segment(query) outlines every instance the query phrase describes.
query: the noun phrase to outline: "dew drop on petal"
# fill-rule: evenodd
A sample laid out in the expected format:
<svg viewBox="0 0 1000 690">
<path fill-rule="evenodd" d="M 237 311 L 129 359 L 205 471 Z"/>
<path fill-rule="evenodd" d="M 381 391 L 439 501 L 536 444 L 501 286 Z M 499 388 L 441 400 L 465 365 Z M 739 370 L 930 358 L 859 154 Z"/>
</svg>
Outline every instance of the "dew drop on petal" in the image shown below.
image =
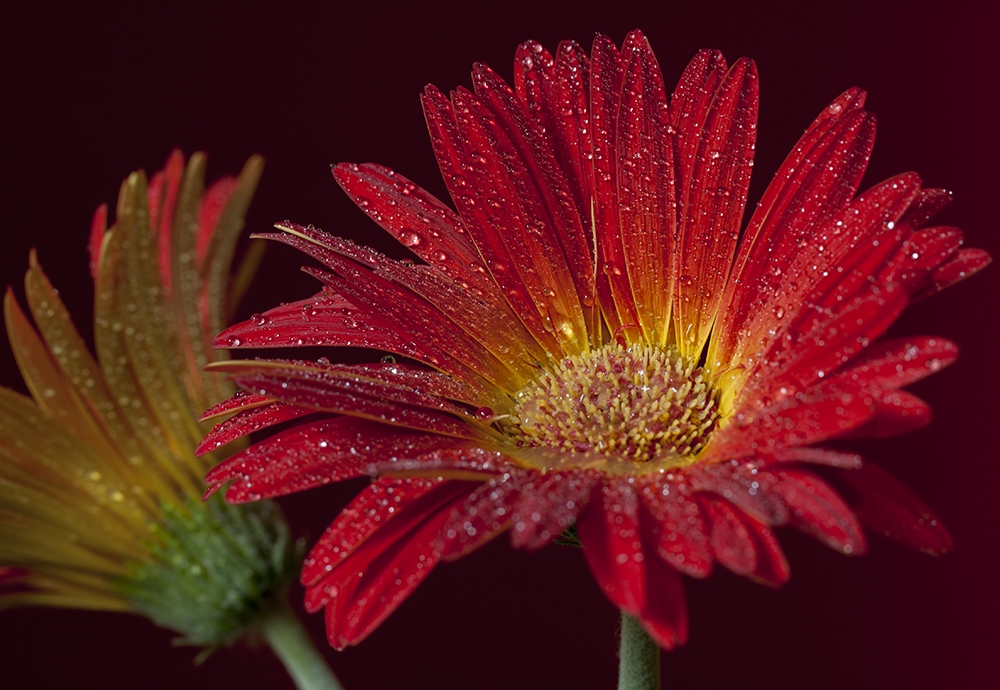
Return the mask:
<svg viewBox="0 0 1000 690">
<path fill-rule="evenodd" d="M 407 247 L 416 247 L 420 245 L 423 239 L 415 232 L 411 230 L 405 230 L 400 234 L 399 238 L 402 244 Z"/>
</svg>

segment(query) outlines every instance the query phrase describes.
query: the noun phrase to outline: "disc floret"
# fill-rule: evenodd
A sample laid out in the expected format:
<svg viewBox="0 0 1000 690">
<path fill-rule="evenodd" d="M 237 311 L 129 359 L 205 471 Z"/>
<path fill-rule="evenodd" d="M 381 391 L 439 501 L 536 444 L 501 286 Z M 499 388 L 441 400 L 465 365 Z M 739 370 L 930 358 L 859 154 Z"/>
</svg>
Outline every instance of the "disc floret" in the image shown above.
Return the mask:
<svg viewBox="0 0 1000 690">
<path fill-rule="evenodd" d="M 595 351 L 565 358 L 552 368 L 543 370 L 538 378 L 516 395 L 517 410 L 511 434 L 519 446 L 556 448 L 573 453 L 610 455 L 638 464 L 655 463 L 657 467 L 690 465 L 702 449 L 719 420 L 718 393 L 696 364 L 681 357 L 673 348 L 639 344 L 624 346 L 613 342 Z"/>
</svg>

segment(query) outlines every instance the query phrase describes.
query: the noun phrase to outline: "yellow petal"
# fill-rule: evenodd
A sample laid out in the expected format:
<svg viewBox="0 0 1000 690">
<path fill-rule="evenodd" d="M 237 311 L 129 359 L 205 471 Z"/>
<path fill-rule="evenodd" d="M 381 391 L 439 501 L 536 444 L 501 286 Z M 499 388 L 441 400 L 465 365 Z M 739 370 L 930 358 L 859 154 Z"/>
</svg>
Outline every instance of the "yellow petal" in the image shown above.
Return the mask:
<svg viewBox="0 0 1000 690">
<path fill-rule="evenodd" d="M 170 448 L 176 456 L 185 457 L 199 440 L 200 430 L 193 419 L 189 401 L 178 376 L 184 364 L 176 348 L 176 328 L 165 312 L 163 283 L 159 269 L 157 250 L 149 226 L 146 179 L 143 173 L 132 173 L 126 182 L 119 199 L 116 230 L 121 235 L 122 259 L 118 264 L 117 287 L 117 314 L 124 327 L 123 334 L 131 365 L 148 406 L 152 410 Z"/>
<path fill-rule="evenodd" d="M 52 419 L 48 414 L 40 410 L 29 400 L 9 390 L 0 388 L 0 454 L 25 472 L 37 475 L 45 485 L 67 488 L 66 499 L 70 499 L 75 493 L 68 488 L 76 489 L 76 498 L 94 506 L 101 506 L 127 524 L 143 526 L 149 517 L 138 503 L 121 499 L 133 495 L 132 484 L 116 472 L 116 468 Z"/>
<path fill-rule="evenodd" d="M 138 540 L 146 536 L 146 529 L 138 531 L 135 526 L 126 525 L 115 519 L 105 511 L 93 511 L 93 503 L 85 496 L 75 497 L 59 490 L 50 492 L 22 483 L 16 473 L 4 472 L 5 476 L 0 478 L 0 517 L 30 537 L 35 526 L 41 524 L 66 534 L 73 533 L 83 542 L 126 560 L 141 560 L 145 552 Z M 62 488 L 49 486 L 49 490 Z M 121 501 L 128 500 L 122 494 Z"/>
<path fill-rule="evenodd" d="M 134 454 L 130 455 L 130 463 L 144 465 L 144 481 L 159 485 L 154 489 L 162 499 L 181 504 L 186 496 L 195 495 L 200 487 L 200 477 L 196 479 L 183 467 L 178 464 L 139 383 L 125 340 L 125 324 L 119 312 L 117 275 L 121 257 L 121 234 L 115 226 L 105 236 L 95 288 L 95 342 L 101 369 L 121 417 L 122 433 Z"/>
</svg>

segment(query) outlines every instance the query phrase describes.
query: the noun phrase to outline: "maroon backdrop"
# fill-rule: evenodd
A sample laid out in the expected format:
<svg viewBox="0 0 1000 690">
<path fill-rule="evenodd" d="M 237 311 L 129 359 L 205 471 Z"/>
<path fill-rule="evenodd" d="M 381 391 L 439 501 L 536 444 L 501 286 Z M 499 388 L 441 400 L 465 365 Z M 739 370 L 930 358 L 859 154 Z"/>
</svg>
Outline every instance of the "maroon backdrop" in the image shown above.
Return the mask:
<svg viewBox="0 0 1000 690">
<path fill-rule="evenodd" d="M 731 59 L 751 55 L 760 67 L 762 100 L 752 203 L 803 129 L 831 99 L 852 84 L 867 88 L 881 130 L 865 186 L 907 169 L 919 171 L 928 185 L 951 187 L 958 198 L 941 220 L 964 228 L 970 244 L 1000 254 L 996 237 L 997 79 L 993 62 L 996 23 L 971 1 L 796 3 L 758 7 L 746 2 L 666 3 L 637 10 L 619 2 L 534 9 L 530 3 L 464 3 L 443 9 L 413 4 L 403 13 L 372 1 L 350 10 L 292 11 L 184 7 L 163 3 L 94 8 L 71 13 L 26 8 L 4 18 L 0 48 L 5 120 L 1 174 L 2 279 L 22 295 L 21 280 L 31 246 L 89 333 L 90 300 L 85 241 L 93 208 L 116 197 L 119 181 L 134 168 L 158 169 L 173 146 L 210 153 L 210 177 L 237 170 L 248 154 L 263 153 L 268 165 L 248 222 L 252 231 L 288 217 L 386 248 L 382 234 L 337 190 L 326 165 L 343 160 L 381 162 L 444 195 L 416 97 L 425 83 L 468 86 L 470 63 L 483 60 L 510 78 L 513 51 L 520 41 L 533 37 L 550 47 L 570 36 L 587 45 L 597 30 L 619 42 L 635 26 L 647 32 L 670 85 L 699 47 L 718 47 Z M 915 434 L 860 447 L 925 497 L 951 528 L 958 547 L 943 559 L 927 557 L 875 537 L 866 558 L 845 558 L 787 529 L 782 532 L 794 579 L 777 592 L 719 571 L 705 581 L 687 581 L 692 636 L 686 648 L 663 656 L 665 688 L 999 688 L 996 488 L 1000 483 L 994 439 L 997 411 L 997 266 L 985 273 L 907 311 L 893 333 L 946 335 L 964 349 L 958 364 L 912 388 L 935 407 L 936 422 Z M 443 566 L 362 646 L 326 656 L 349 690 L 394 687 L 477 688 L 614 687 L 616 612 L 595 586 L 577 550 L 554 546 L 535 554 L 513 552 L 503 538 L 461 562 Z M 171 634 L 132 616 L 20 609 L 0 614 L 0 655 L 4 687 L 188 688 L 231 686 L 291 688 L 275 658 L 241 648 L 221 651 L 196 668 L 191 649 L 170 647 Z M 290 249 L 272 247 L 242 315 L 307 295 L 314 285 L 295 270 L 301 261 Z M 353 484 L 291 497 L 283 502 L 297 531 L 314 539 L 359 485 Z M 21 386 L 10 351 L 2 345 L 0 385 Z M 322 618 L 311 615 L 306 624 L 322 642 Z"/>
</svg>

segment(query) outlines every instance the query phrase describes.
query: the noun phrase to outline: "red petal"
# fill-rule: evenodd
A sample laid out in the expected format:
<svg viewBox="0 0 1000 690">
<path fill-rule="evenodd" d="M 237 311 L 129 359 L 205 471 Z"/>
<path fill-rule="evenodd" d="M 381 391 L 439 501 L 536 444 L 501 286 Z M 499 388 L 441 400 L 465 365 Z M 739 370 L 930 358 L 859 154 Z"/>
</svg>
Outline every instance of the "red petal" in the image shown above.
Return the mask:
<svg viewBox="0 0 1000 690">
<path fill-rule="evenodd" d="M 199 212 L 198 234 L 196 240 L 196 261 L 199 266 L 203 264 L 216 227 L 233 193 L 239 185 L 238 179 L 228 176 L 219 179 L 209 187 L 202 200 Z"/>
<path fill-rule="evenodd" d="M 815 308 L 830 308 L 864 293 L 873 286 L 888 286 L 885 281 L 877 279 L 883 268 L 900 249 L 911 232 L 900 220 L 907 209 L 919 195 L 920 178 L 911 172 L 892 178 L 863 194 L 844 213 L 842 226 L 835 226 L 834 230 L 843 228 L 838 235 L 824 233 L 817 241 L 823 242 L 814 249 L 830 244 L 825 257 L 819 256 L 813 258 L 807 251 L 805 264 L 806 274 L 813 265 L 812 275 L 820 278 L 807 281 L 813 291 L 805 294 L 805 305 Z M 817 317 L 803 309 L 798 321 Z"/>
<path fill-rule="evenodd" d="M 842 435 L 866 422 L 874 413 L 874 400 L 858 386 L 834 385 L 830 381 L 800 393 L 793 393 L 759 410 L 739 408 L 727 426 L 715 432 L 706 451 L 706 458 L 719 459 L 736 458 L 754 454 L 773 454 L 788 446 L 803 446 Z"/>
<path fill-rule="evenodd" d="M 442 482 L 425 479 L 379 478 L 357 495 L 340 513 L 313 547 L 304 561 L 300 578 L 301 583 L 312 590 L 362 543 L 392 519 L 397 517 L 416 500 L 439 486 Z M 314 612 L 328 601 L 329 596 L 315 601 L 307 610 Z"/>
<path fill-rule="evenodd" d="M 300 360 L 227 360 L 211 365 L 211 371 L 232 373 L 240 377 L 258 376 L 262 379 L 277 379 L 313 384 L 317 390 L 345 391 L 393 402 L 446 411 L 471 418 L 469 407 L 477 405 L 480 397 L 461 382 L 434 371 L 411 365 L 393 362 L 358 364 L 352 365 Z"/>
<path fill-rule="evenodd" d="M 616 120 L 615 163 L 617 167 L 617 208 L 624 264 L 618 268 L 626 271 L 640 326 L 647 341 L 664 345 L 667 341 L 670 324 L 672 281 L 669 271 L 674 252 L 674 238 L 677 233 L 677 203 L 674 180 L 673 142 L 666 125 L 667 103 L 661 72 L 647 40 L 639 31 L 628 34 L 622 49 L 623 79 Z"/>
<path fill-rule="evenodd" d="M 496 199 L 512 199 L 518 193 L 508 187 L 513 183 L 495 157 L 499 142 L 481 140 L 503 134 L 495 126 L 489 127 L 490 116 L 476 99 L 466 91 L 455 95 L 456 105 L 454 109 L 435 88 L 428 87 L 424 97 L 425 112 L 440 166 L 450 193 L 483 259 L 489 267 L 493 281 L 499 286 L 515 314 L 547 352 L 560 352 L 561 348 L 532 299 L 536 292 L 566 288 L 571 283 L 566 275 L 556 276 L 549 273 L 541 277 L 535 276 L 530 289 L 520 271 L 535 265 L 530 249 L 520 241 L 509 248 L 504 243 L 503 236 L 509 234 L 511 223 L 525 231 L 527 221 L 510 217 L 519 211 L 500 203 Z M 504 150 L 506 156 L 514 156 L 509 139 Z M 477 264 L 476 270 L 487 271 L 486 267 Z M 537 195 L 529 203 L 538 204 Z M 534 248 L 536 255 L 540 248 L 535 244 Z M 461 114 L 456 125 L 456 112 Z M 470 160 L 473 156 L 475 160 L 475 167 Z"/>
<path fill-rule="evenodd" d="M 710 543 L 716 560 L 737 574 L 776 586 L 789 580 L 790 569 L 776 540 L 769 529 L 757 521 L 733 507 L 728 501 L 703 493 L 699 498 L 711 527 Z"/>
<path fill-rule="evenodd" d="M 930 423 L 932 415 L 931 407 L 919 398 L 905 391 L 893 390 L 884 392 L 875 399 L 876 409 L 874 417 L 866 424 L 860 427 L 850 434 L 850 438 L 881 438 L 899 435 L 922 428 Z"/>
<path fill-rule="evenodd" d="M 472 266 L 479 262 L 479 254 L 456 213 L 433 196 L 404 177 L 385 167 L 369 163 L 357 165 L 341 163 L 331 170 L 337 182 L 359 207 L 397 240 L 426 262 L 454 280 L 467 283 L 484 292 L 495 293 L 495 286 L 480 272 L 472 270 Z"/>
<path fill-rule="evenodd" d="M 91 229 L 88 247 L 90 258 L 90 269 L 92 277 L 96 282 L 97 279 L 101 248 L 107 228 L 107 205 L 103 204 L 96 209 L 92 220 Z"/>
<path fill-rule="evenodd" d="M 565 178 L 531 120 L 505 84 L 483 65 L 473 68 L 478 99 L 460 88 L 453 96 L 458 127 L 463 139 L 468 169 L 473 178 L 471 188 L 452 189 L 454 199 L 496 281 L 519 316 L 529 305 L 542 319 L 532 318 L 524 324 L 541 340 L 546 334 L 537 332 L 535 322 L 556 339 L 562 353 L 577 354 L 589 325 L 588 316 L 594 307 L 592 264 L 583 229 Z M 525 297 L 509 292 L 523 290 Z"/>
<path fill-rule="evenodd" d="M 924 188 L 907 210 L 900 222 L 912 229 L 917 229 L 953 200 L 951 192 L 943 189 L 931 188 Z"/>
<path fill-rule="evenodd" d="M 654 555 L 650 541 L 656 536 L 640 526 L 639 500 L 629 478 L 623 477 L 601 487 L 600 495 L 581 516 L 578 532 L 587 562 L 602 588 L 616 606 L 638 618 L 660 646 L 669 649 L 685 641 L 687 634 L 686 610 L 679 575 Z M 653 523 L 649 526 L 655 530 L 659 523 Z"/>
<path fill-rule="evenodd" d="M 588 220 L 590 213 L 592 188 L 591 173 L 592 142 L 589 133 L 589 98 L 587 74 L 588 62 L 586 54 L 574 41 L 564 41 L 558 46 L 555 59 L 538 43 L 530 41 L 520 46 L 515 57 L 515 84 L 518 96 L 535 119 L 549 142 L 561 168 L 566 176 L 580 217 Z"/>
<path fill-rule="evenodd" d="M 892 324 L 906 306 L 909 297 L 901 287 L 891 285 L 885 288 L 871 287 L 864 293 L 823 312 L 823 317 L 808 325 L 808 330 L 789 332 L 774 344 L 762 361 L 769 369 L 762 371 L 761 380 L 749 384 L 751 390 L 760 390 L 764 396 L 779 396 L 781 390 L 798 390 L 826 378 L 860 353 Z"/>
<path fill-rule="evenodd" d="M 376 561 L 355 576 L 363 576 L 351 596 L 351 603 L 342 613 L 337 648 L 360 643 L 384 621 L 417 587 L 429 574 L 440 558 L 437 552 L 439 535 L 448 514 L 447 509 L 441 509 L 408 534 L 381 553 Z M 336 628 L 327 628 L 331 640 L 337 634 Z"/>
<path fill-rule="evenodd" d="M 678 169 L 682 180 L 693 180 L 692 174 L 696 161 L 695 156 L 701 140 L 701 131 L 704 126 L 714 98 L 722 81 L 725 77 L 728 68 L 722 53 L 716 50 L 701 50 L 691 61 L 682 74 L 670 100 L 670 123 L 676 131 Z"/>
<path fill-rule="evenodd" d="M 640 614 L 639 619 L 645 629 L 661 648 L 669 650 L 686 643 L 688 635 L 688 625 L 686 604 L 681 576 L 678 572 L 656 557 L 651 557 L 645 562 L 647 599 L 646 606 Z"/>
<path fill-rule="evenodd" d="M 877 280 L 882 283 L 900 282 L 909 293 L 919 292 L 929 286 L 933 272 L 955 254 L 962 244 L 963 236 L 959 229 L 948 227 L 935 227 L 921 230 L 910 237 L 881 271 Z"/>
<path fill-rule="evenodd" d="M 470 388 L 459 381 L 435 371 L 423 367 L 391 362 L 349 365 L 320 365 L 323 371 L 340 376 L 344 375 L 378 381 L 388 387 L 398 390 L 405 390 L 428 399 L 437 398 L 465 403 L 471 406 L 477 405 L 480 399 Z"/>
<path fill-rule="evenodd" d="M 438 448 L 456 447 L 460 442 L 433 435 L 395 431 L 391 427 L 349 417 L 341 417 L 302 424 L 270 437 L 227 459 L 208 474 L 206 480 L 215 488 L 235 478 L 226 495 L 229 502 L 242 502 L 291 493 L 355 477 L 370 475 L 375 464 L 393 459 L 413 459 Z"/>
<path fill-rule="evenodd" d="M 625 478 L 608 480 L 595 495 L 594 499 L 580 517 L 577 527 L 586 560 L 603 591 L 617 607 L 638 617 L 647 605 L 644 543 L 639 527 L 638 498 Z"/>
<path fill-rule="evenodd" d="M 168 293 L 173 289 L 173 245 L 174 216 L 181 179 L 185 171 L 183 154 L 175 149 L 170 154 L 164 168 L 155 175 L 147 191 L 150 229 L 159 242 L 159 267 L 164 285 Z M 200 193 L 203 185 L 200 179 L 198 185 Z M 206 197 L 202 197 L 202 204 L 206 202 Z"/>
<path fill-rule="evenodd" d="M 725 499 L 747 514 L 766 526 L 781 525 L 788 521 L 788 510 L 786 504 L 775 496 L 771 489 L 777 479 L 767 470 L 761 469 L 765 464 L 752 461 L 746 462 L 696 464 L 684 470 L 693 490 L 703 493 L 711 492 Z"/>
<path fill-rule="evenodd" d="M 226 492 L 226 501 L 234 503 L 250 502 L 320 486 L 327 483 L 367 475 L 366 456 L 349 454 L 339 444 L 338 434 L 350 432 L 351 418 L 323 420 L 300 425 L 268 438 L 232 456 L 212 469 L 205 477 L 210 487 L 207 493 L 212 494 L 231 480 L 235 480 Z"/>
<path fill-rule="evenodd" d="M 762 300 L 761 319 L 742 341 L 753 365 L 771 342 L 771 351 L 765 360 L 774 358 L 778 349 L 788 344 L 787 335 L 807 331 L 876 286 L 885 286 L 885 281 L 871 281 L 870 277 L 878 273 L 886 260 L 893 255 L 909 232 L 901 220 L 910 204 L 919 196 L 919 179 L 913 174 L 892 178 L 862 195 L 813 237 L 803 236 L 801 246 L 796 247 L 790 261 L 774 269 L 773 275 L 782 280 L 770 287 Z M 755 343 L 760 351 L 754 352 L 748 348 Z"/>
<path fill-rule="evenodd" d="M 453 508 L 441 528 L 440 558 L 445 561 L 456 560 L 474 551 L 506 529 L 511 525 L 513 508 L 524 478 L 516 474 L 491 479 L 478 487 Z"/>
<path fill-rule="evenodd" d="M 451 439 L 439 439 L 431 450 L 415 455 L 410 454 L 397 457 L 390 457 L 375 461 L 370 466 L 371 471 L 381 475 L 439 477 L 487 481 L 498 475 L 509 473 L 514 469 L 506 456 L 500 451 L 478 446 L 470 446 L 464 442 Z"/>
<path fill-rule="evenodd" d="M 284 376 L 269 376 L 262 374 L 233 376 L 234 383 L 242 388 L 255 391 L 277 400 L 313 410 L 349 415 L 382 422 L 386 424 L 463 438 L 480 439 L 484 437 L 484 432 L 449 413 L 410 405 L 386 399 L 377 395 L 377 389 L 362 390 L 352 392 L 317 381 L 302 380 Z"/>
<path fill-rule="evenodd" d="M 378 255 L 374 267 L 378 275 L 406 288 L 422 298 L 452 321 L 452 326 L 472 338 L 477 348 L 483 348 L 513 371 L 525 378 L 533 376 L 532 363 L 546 361 L 547 355 L 513 312 L 502 296 L 488 293 L 484 299 L 476 296 L 479 291 L 442 278 L 435 269 L 425 266 L 408 266 Z M 343 244 L 335 250 L 355 260 L 365 260 L 370 258 L 352 250 L 352 245 Z"/>
<path fill-rule="evenodd" d="M 462 163 L 463 149 L 456 125 L 454 112 L 448 99 L 433 85 L 428 85 L 421 96 L 421 101 L 433 148 L 442 176 L 450 191 L 452 185 L 464 186 L 469 183 L 464 176 Z M 479 265 L 478 269 L 485 273 L 486 268 Z"/>
<path fill-rule="evenodd" d="M 861 385 L 895 389 L 908 385 L 934 373 L 954 362 L 958 355 L 958 347 L 953 343 L 940 337 L 919 337 L 888 339 L 877 342 L 847 369 L 837 375 L 837 379 Z"/>
<path fill-rule="evenodd" d="M 588 502 L 594 488 L 601 479 L 597 472 L 574 472 L 557 472 L 537 476 L 522 487 L 513 511 L 512 544 L 516 547 L 525 547 L 529 549 L 537 549 L 547 544 L 575 523 L 580 512 Z"/>
<path fill-rule="evenodd" d="M 642 518 L 643 528 L 647 544 L 656 546 L 657 553 L 667 563 L 684 574 L 694 577 L 705 577 L 711 572 L 713 560 L 708 543 L 708 530 L 697 502 L 683 493 L 675 482 L 665 479 L 645 485 L 642 490 L 642 499 L 644 511 Z"/>
<path fill-rule="evenodd" d="M 503 382 L 508 385 L 512 367 L 523 372 L 530 372 L 530 366 L 515 357 L 499 361 L 482 342 L 487 338 L 478 339 L 469 330 L 475 330 L 476 322 L 468 317 L 474 306 L 472 296 L 450 281 L 391 260 L 384 256 L 318 230 L 291 223 L 279 225 L 286 233 L 256 235 L 290 245 L 322 262 L 337 274 L 330 276 L 314 269 L 305 271 L 324 281 L 327 285 L 366 312 L 376 314 L 402 337 L 418 342 L 428 353 L 431 365 L 467 380 L 470 370 L 496 383 Z M 419 287 L 410 281 L 426 278 L 429 282 Z M 446 362 L 461 362 L 462 367 L 446 366 Z"/>
<path fill-rule="evenodd" d="M 557 243 L 549 245 L 549 255 L 553 254 L 555 247 L 560 247 L 575 286 L 575 295 L 580 301 L 579 305 L 567 295 L 549 296 L 551 301 L 556 299 L 569 303 L 565 306 L 574 312 L 582 306 L 586 326 L 595 336 L 600 325 L 593 319 L 597 316 L 594 280 L 594 269 L 589 230 L 585 230 L 583 219 L 589 217 L 589 209 L 582 217 L 574 200 L 569 181 L 557 161 L 552 146 L 548 143 L 523 105 L 505 83 L 485 65 L 477 65 L 472 68 L 476 94 L 494 115 L 519 153 L 518 160 L 504 159 L 504 169 L 511 169 L 513 181 L 533 182 L 521 190 L 529 195 L 536 191 L 551 221 Z M 524 176 L 516 171 L 518 162 L 524 163 Z M 534 240 L 538 227 L 528 233 Z M 576 333 L 577 339 L 582 340 L 583 331 Z M 546 257 L 546 264 L 553 260 Z"/>
<path fill-rule="evenodd" d="M 723 79 L 704 113 L 704 125 L 690 134 L 698 137 L 697 145 L 692 150 L 690 141 L 678 142 L 682 150 L 690 151 L 690 158 L 681 161 L 683 171 L 681 200 L 683 223 L 674 273 L 677 281 L 674 324 L 680 351 L 690 357 L 697 357 L 708 337 L 716 316 L 733 259 L 746 202 L 755 145 L 758 98 L 758 82 L 756 68 L 752 61 L 740 59 Z"/>
<path fill-rule="evenodd" d="M 616 45 L 605 36 L 598 34 L 594 40 L 591 56 L 591 79 L 590 90 L 591 112 L 591 128 L 593 145 L 592 176 L 594 191 L 593 219 L 597 254 L 597 289 L 603 314 L 610 330 L 614 333 L 624 326 L 639 327 L 639 321 L 625 264 L 618 207 L 617 154 L 617 121 L 622 83 L 622 68 Z"/>
<path fill-rule="evenodd" d="M 839 475 L 855 489 L 861 501 L 853 507 L 859 519 L 870 530 L 933 555 L 942 555 L 953 548 L 952 538 L 938 517 L 919 499 L 896 479 L 876 465 L 870 463 L 858 471 L 845 472 Z"/>
<path fill-rule="evenodd" d="M 265 396 L 251 396 L 265 400 L 265 404 L 259 407 L 245 408 L 230 419 L 216 425 L 212 430 L 201 442 L 194 453 L 199 456 L 209 453 L 235 440 L 261 430 L 312 413 L 309 409 L 300 408 L 278 402 L 273 402 Z"/>
<path fill-rule="evenodd" d="M 199 422 L 227 416 L 274 403 L 274 400 L 268 397 L 243 391 L 238 391 L 230 397 L 214 405 L 208 409 L 198 418 Z"/>
<path fill-rule="evenodd" d="M 842 95 L 823 112 L 801 138 L 787 158 L 766 191 L 751 220 L 738 252 L 721 305 L 721 321 L 716 327 L 719 337 L 714 337 L 709 362 L 713 367 L 727 364 L 754 352 L 760 346 L 758 332 L 769 328 L 761 319 L 772 319 L 764 312 L 769 297 L 785 279 L 784 271 L 797 253 L 797 247 L 803 238 L 810 241 L 821 226 L 845 208 L 856 190 L 869 158 L 874 137 L 874 118 L 860 110 L 865 95 L 860 90 L 852 89 Z M 741 351 L 749 348 L 751 352 L 741 355 Z"/>
<path fill-rule="evenodd" d="M 551 93 L 555 61 L 550 53 L 537 41 L 529 40 L 519 45 L 515 52 L 514 67 L 514 87 L 516 95 L 536 121 L 540 130 L 552 141 L 552 118 L 554 114 L 547 106 L 551 100 Z"/>
<path fill-rule="evenodd" d="M 456 498 L 469 490 L 469 484 L 462 482 L 436 483 L 395 511 L 395 516 L 380 527 L 367 531 L 371 534 L 310 589 L 328 590 L 331 599 L 327 604 L 326 615 L 328 640 L 337 650 L 358 643 L 374 630 L 419 584 L 439 560 L 436 549 L 438 533 L 448 514 L 447 508 Z M 375 515 L 385 516 L 389 505 L 375 505 Z M 323 598 L 315 598 L 313 603 L 322 602 Z M 353 525 L 348 533 L 356 531 Z"/>
<path fill-rule="evenodd" d="M 792 508 L 791 523 L 805 532 L 811 534 L 831 547 L 848 555 L 862 555 L 867 547 L 865 538 L 854 514 L 837 494 L 824 482 L 816 476 L 804 471 L 784 469 L 775 469 L 774 474 L 781 479 L 772 490 Z"/>
<path fill-rule="evenodd" d="M 479 254 L 458 216 L 438 200 L 402 176 L 387 168 L 373 164 L 354 165 L 342 163 L 332 170 L 339 184 L 363 210 L 405 246 L 420 257 L 436 270 L 449 277 L 463 288 L 487 301 L 494 312 L 502 312 L 504 318 L 514 318 L 496 285 L 482 272 L 473 269 L 479 263 Z M 422 273 L 409 270 L 402 273 L 395 271 L 396 277 L 421 277 Z M 383 260 L 377 265 L 387 268 L 394 264 Z M 418 285 L 401 281 L 419 293 Z M 513 340 L 531 340 L 519 336 Z"/>
<path fill-rule="evenodd" d="M 932 277 L 931 285 L 914 296 L 914 300 L 922 299 L 938 292 L 978 272 L 990 264 L 992 260 L 989 254 L 982 249 L 973 248 L 959 250 L 953 259 L 935 270 Z"/>
<path fill-rule="evenodd" d="M 231 326 L 218 335 L 214 342 L 215 347 L 252 348 L 318 346 L 371 348 L 400 354 L 422 361 L 427 361 L 431 355 L 392 328 L 380 317 L 360 310 L 341 296 L 325 288 L 311 298 L 282 305 L 241 323 Z"/>
<path fill-rule="evenodd" d="M 826 465 L 843 469 L 857 469 L 863 466 L 862 457 L 856 454 L 837 452 L 826 449 L 813 447 L 792 447 L 779 449 L 772 453 L 769 459 L 773 459 L 779 462 L 803 462 Z"/>
</svg>

